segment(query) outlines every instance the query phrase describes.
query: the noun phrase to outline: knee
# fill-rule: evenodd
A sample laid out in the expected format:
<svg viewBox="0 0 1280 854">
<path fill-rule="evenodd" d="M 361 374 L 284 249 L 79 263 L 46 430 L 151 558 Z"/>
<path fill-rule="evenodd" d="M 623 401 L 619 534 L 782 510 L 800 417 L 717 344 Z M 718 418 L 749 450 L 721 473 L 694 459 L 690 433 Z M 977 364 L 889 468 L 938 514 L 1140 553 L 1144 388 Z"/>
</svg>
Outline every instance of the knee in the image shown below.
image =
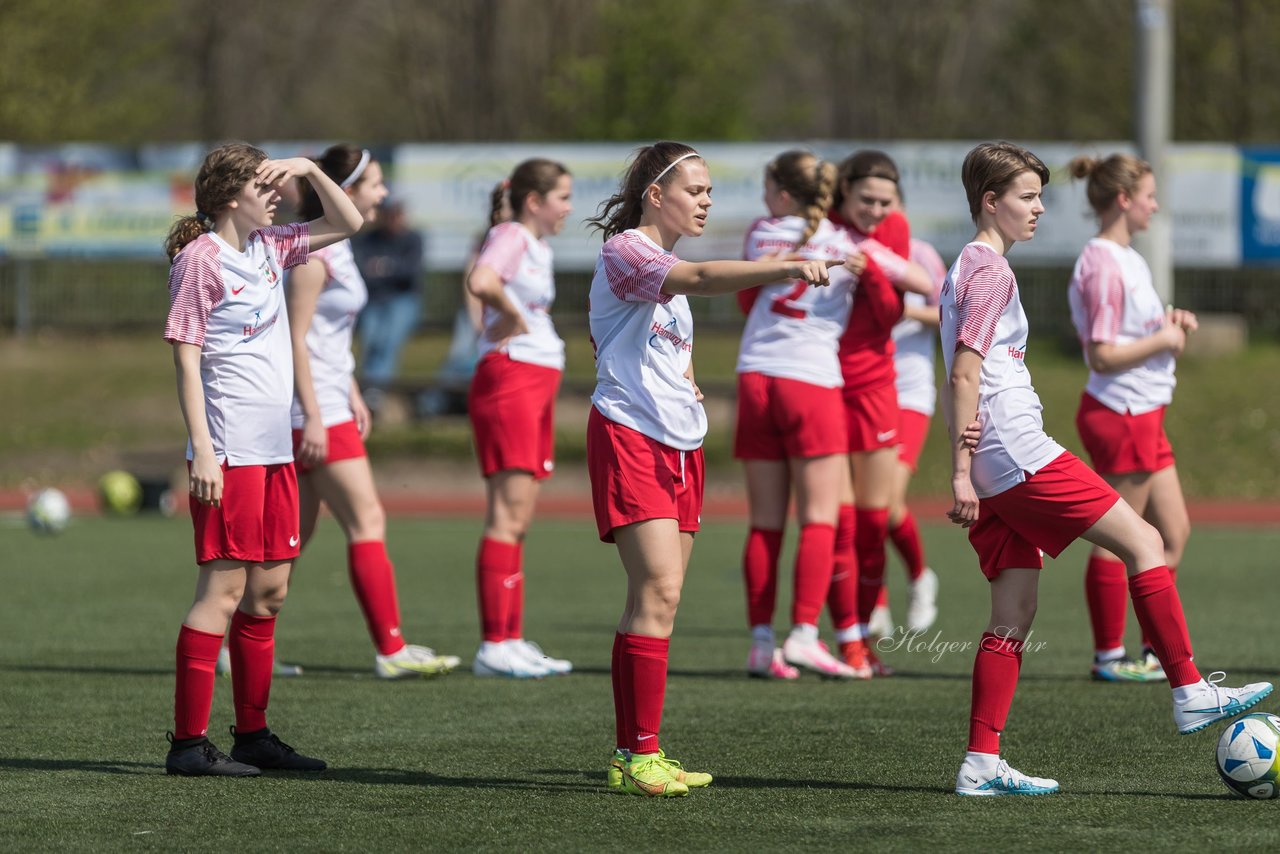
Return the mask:
<svg viewBox="0 0 1280 854">
<path fill-rule="evenodd" d="M 651 583 L 648 587 L 645 597 L 654 616 L 666 620 L 673 620 L 680 601 L 681 593 L 681 584 L 675 580 L 661 580 Z"/>
<path fill-rule="evenodd" d="M 358 513 L 349 538 L 351 542 L 375 541 L 385 541 L 386 517 L 385 511 L 380 502 L 373 502 L 366 507 L 361 509 Z"/>
<path fill-rule="evenodd" d="M 256 616 L 275 616 L 281 609 L 287 596 L 288 584 L 286 580 L 277 583 L 263 584 L 257 585 L 245 598 L 246 611 Z"/>
<path fill-rule="evenodd" d="M 1163 542 L 1166 561 L 1169 566 L 1176 566 L 1180 564 L 1190 533 L 1190 525 L 1189 520 L 1184 520 L 1175 526 L 1167 526 L 1163 534 Z"/>
</svg>

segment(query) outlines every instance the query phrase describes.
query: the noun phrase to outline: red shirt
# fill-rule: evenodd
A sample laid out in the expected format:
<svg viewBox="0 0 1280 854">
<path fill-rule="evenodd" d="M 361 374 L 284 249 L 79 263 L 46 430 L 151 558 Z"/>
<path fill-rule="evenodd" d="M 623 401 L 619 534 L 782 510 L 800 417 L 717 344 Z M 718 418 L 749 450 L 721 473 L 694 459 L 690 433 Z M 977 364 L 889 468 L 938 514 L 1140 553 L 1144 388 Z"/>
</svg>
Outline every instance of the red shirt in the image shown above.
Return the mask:
<svg viewBox="0 0 1280 854">
<path fill-rule="evenodd" d="M 893 328 L 903 315 L 904 295 L 893 283 L 881 263 L 874 260 L 874 250 L 867 253 L 867 266 L 859 279 L 848 324 L 840 340 L 839 353 L 846 391 L 869 391 L 895 383 Z M 910 258 L 910 233 L 908 221 L 900 212 L 889 213 L 872 235 L 867 235 L 832 214 L 831 218 L 846 228 L 855 242 L 874 241 L 903 259 Z"/>
</svg>

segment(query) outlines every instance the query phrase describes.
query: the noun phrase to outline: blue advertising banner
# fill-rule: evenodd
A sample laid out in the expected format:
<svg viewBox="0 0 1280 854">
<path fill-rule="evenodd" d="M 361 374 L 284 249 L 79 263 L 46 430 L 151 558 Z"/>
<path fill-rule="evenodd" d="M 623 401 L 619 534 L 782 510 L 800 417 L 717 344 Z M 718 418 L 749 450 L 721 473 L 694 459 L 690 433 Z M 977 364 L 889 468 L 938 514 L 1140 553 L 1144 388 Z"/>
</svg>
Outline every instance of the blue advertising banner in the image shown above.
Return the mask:
<svg viewBox="0 0 1280 854">
<path fill-rule="evenodd" d="M 1240 215 L 1242 260 L 1247 264 L 1280 264 L 1280 147 L 1241 147 L 1241 170 Z"/>
</svg>

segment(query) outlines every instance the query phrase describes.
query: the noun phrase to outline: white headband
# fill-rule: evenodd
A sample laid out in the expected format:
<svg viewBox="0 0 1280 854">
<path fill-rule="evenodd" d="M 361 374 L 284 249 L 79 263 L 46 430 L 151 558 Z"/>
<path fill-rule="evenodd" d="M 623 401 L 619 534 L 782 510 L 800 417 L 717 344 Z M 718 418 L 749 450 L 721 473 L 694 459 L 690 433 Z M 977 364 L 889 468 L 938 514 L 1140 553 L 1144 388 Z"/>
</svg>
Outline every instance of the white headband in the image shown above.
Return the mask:
<svg viewBox="0 0 1280 854">
<path fill-rule="evenodd" d="M 371 152 L 367 149 L 363 149 L 360 160 L 358 164 L 347 178 L 342 181 L 340 185 L 341 189 L 346 189 L 357 182 L 367 167 L 371 160 Z"/>
<path fill-rule="evenodd" d="M 695 151 L 691 151 L 675 159 L 669 164 L 649 183 L 654 184 L 658 183 L 665 174 L 682 161 L 692 157 L 698 157 L 702 156 Z"/>
</svg>

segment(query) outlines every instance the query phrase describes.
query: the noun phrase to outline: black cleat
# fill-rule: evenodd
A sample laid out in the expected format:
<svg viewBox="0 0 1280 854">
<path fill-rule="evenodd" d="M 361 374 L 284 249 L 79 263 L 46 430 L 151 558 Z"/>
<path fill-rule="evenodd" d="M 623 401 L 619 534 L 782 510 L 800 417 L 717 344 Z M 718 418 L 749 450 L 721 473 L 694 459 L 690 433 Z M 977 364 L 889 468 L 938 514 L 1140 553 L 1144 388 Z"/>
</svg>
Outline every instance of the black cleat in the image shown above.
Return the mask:
<svg viewBox="0 0 1280 854">
<path fill-rule="evenodd" d="M 220 751 L 206 738 L 187 740 L 175 740 L 172 731 L 166 734 L 171 746 L 166 758 L 165 768 L 167 775 L 192 776 L 215 776 L 248 777 L 261 775 L 260 769 L 256 766 L 231 759 Z"/>
<path fill-rule="evenodd" d="M 283 742 L 267 728 L 252 733 L 240 734 L 232 726 L 231 731 L 235 739 L 235 745 L 230 752 L 233 760 L 263 769 L 298 771 L 324 771 L 328 765 L 322 760 L 305 756 L 296 752 L 294 748 Z"/>
</svg>

